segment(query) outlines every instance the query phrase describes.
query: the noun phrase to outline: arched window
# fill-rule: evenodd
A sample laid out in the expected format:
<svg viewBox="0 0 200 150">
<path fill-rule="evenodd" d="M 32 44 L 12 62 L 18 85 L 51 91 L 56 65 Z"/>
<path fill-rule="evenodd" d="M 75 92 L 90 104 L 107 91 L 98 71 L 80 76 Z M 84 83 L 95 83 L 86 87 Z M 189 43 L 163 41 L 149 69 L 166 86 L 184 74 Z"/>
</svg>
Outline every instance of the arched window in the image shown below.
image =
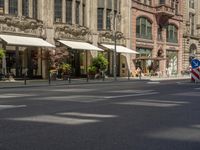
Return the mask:
<svg viewBox="0 0 200 150">
<path fill-rule="evenodd" d="M 54 0 L 54 21 L 57 22 L 61 22 L 62 20 L 62 0 Z"/>
<path fill-rule="evenodd" d="M 151 23 L 147 18 L 143 17 L 139 17 L 138 19 L 137 17 L 136 24 L 136 36 L 137 38 L 152 39 L 152 25 Z"/>
<path fill-rule="evenodd" d="M 9 0 L 9 14 L 13 15 L 17 15 L 18 13 L 18 0 Z"/>
<path fill-rule="evenodd" d="M 178 30 L 176 26 L 171 24 L 167 26 L 167 42 L 178 43 Z"/>
</svg>

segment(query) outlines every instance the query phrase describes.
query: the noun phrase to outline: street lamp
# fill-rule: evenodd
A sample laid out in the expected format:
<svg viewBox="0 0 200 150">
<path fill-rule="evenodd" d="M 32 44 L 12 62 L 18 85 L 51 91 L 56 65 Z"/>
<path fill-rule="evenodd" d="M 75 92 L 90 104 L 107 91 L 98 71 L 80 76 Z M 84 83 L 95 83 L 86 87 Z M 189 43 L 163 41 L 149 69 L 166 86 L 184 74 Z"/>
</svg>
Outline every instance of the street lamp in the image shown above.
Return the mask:
<svg viewBox="0 0 200 150">
<path fill-rule="evenodd" d="M 118 39 L 117 32 L 117 27 L 120 23 L 121 19 L 121 14 L 119 13 L 111 13 L 110 16 L 113 29 L 113 35 L 114 45 L 113 60 L 113 74 L 115 82 L 117 79 L 117 66 L 116 59 L 117 51 L 116 53 L 117 43 L 117 37 Z"/>
</svg>

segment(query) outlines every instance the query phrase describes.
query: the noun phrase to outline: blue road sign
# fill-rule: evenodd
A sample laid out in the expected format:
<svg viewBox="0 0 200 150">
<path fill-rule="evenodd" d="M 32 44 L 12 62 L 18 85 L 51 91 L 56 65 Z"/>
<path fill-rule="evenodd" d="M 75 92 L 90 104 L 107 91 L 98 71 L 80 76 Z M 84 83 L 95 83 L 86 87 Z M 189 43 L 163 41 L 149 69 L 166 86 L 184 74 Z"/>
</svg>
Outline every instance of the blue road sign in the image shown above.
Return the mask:
<svg viewBox="0 0 200 150">
<path fill-rule="evenodd" d="M 200 61 L 197 59 L 193 59 L 191 63 L 193 69 L 194 69 L 200 66 Z"/>
</svg>

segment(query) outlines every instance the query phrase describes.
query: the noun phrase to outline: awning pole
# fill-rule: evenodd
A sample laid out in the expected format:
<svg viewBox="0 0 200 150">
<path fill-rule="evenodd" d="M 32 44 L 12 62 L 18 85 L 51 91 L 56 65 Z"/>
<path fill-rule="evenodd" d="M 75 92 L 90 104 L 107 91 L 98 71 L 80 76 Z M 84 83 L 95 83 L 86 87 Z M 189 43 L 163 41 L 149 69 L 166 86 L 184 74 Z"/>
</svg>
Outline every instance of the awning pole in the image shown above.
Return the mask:
<svg viewBox="0 0 200 150">
<path fill-rule="evenodd" d="M 88 53 L 89 52 L 85 51 L 86 55 L 86 71 L 87 81 L 87 83 L 89 79 L 88 74 Z"/>
<path fill-rule="evenodd" d="M 16 53 L 15 51 L 16 55 L 16 77 L 19 77 L 19 46 L 16 46 Z"/>
<path fill-rule="evenodd" d="M 5 75 L 7 74 L 7 64 L 6 64 L 6 56 L 5 56 L 2 58 L 2 68 L 3 68 L 3 73 Z M 5 42 L 3 42 L 3 50 L 6 51 L 6 45 Z M 5 52 L 5 53 L 7 53 Z M 5 55 L 6 55 L 6 54 Z"/>
</svg>

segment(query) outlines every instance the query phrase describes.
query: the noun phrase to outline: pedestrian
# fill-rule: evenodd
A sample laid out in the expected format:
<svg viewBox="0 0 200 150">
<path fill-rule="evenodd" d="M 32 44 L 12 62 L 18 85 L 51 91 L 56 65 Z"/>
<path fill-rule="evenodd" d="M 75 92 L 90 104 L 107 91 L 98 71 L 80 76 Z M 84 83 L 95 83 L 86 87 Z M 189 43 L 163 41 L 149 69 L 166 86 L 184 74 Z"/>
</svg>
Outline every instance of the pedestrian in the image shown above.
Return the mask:
<svg viewBox="0 0 200 150">
<path fill-rule="evenodd" d="M 137 70 L 137 74 L 138 74 L 140 81 L 141 79 L 142 71 L 140 67 L 138 66 L 136 70 Z"/>
</svg>

